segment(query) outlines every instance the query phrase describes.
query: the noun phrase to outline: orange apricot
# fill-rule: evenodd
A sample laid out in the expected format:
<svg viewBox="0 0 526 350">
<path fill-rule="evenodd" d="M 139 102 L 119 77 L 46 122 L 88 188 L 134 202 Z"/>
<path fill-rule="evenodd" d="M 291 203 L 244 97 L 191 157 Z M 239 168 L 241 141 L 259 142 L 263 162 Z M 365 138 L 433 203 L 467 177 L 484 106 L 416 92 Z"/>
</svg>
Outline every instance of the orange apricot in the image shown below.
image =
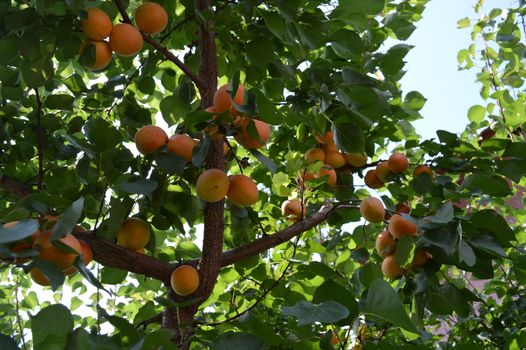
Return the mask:
<svg viewBox="0 0 526 350">
<path fill-rule="evenodd" d="M 422 250 L 415 251 L 413 258 L 410 265 L 413 268 L 422 268 L 426 264 L 429 259 L 428 253 L 425 250 L 421 249 Z"/>
<path fill-rule="evenodd" d="M 230 181 L 227 174 L 222 170 L 213 168 L 204 171 L 199 177 L 196 183 L 196 191 L 198 196 L 203 200 L 209 202 L 216 202 L 224 199 L 227 194 L 229 189 Z"/>
<path fill-rule="evenodd" d="M 177 294 L 181 296 L 186 296 L 191 294 L 195 292 L 199 285 L 199 275 L 197 270 L 193 266 L 189 265 L 181 265 L 175 269 L 172 273 L 170 282 L 173 290 Z"/>
<path fill-rule="evenodd" d="M 281 207 L 282 215 L 290 221 L 296 222 L 305 217 L 306 217 L 307 209 L 305 205 L 298 199 L 291 199 L 283 202 Z"/>
<path fill-rule="evenodd" d="M 428 174 L 432 179 L 433 175 L 433 172 L 431 168 L 425 165 L 419 165 L 414 169 L 413 174 L 414 177 L 418 177 L 419 175 L 423 173 Z"/>
<path fill-rule="evenodd" d="M 390 279 L 395 279 L 402 276 L 404 272 L 402 268 L 396 261 L 395 255 L 389 255 L 384 258 L 384 259 L 381 266 L 382 271 L 384 275 Z"/>
<path fill-rule="evenodd" d="M 326 153 L 327 152 L 339 152 L 339 150 L 338 146 L 334 143 L 329 143 L 327 144 L 323 144 L 322 146 Z"/>
<path fill-rule="evenodd" d="M 390 170 L 395 173 L 399 173 L 404 171 L 408 168 L 409 164 L 409 161 L 406 156 L 400 153 L 396 152 L 389 157 L 389 158 L 387 162 Z"/>
<path fill-rule="evenodd" d="M 30 277 L 33 281 L 34 282 L 42 286 L 51 286 L 51 282 L 50 281 L 40 269 L 36 268 L 32 268 L 29 273 Z"/>
<path fill-rule="evenodd" d="M 166 11 L 160 4 L 152 2 L 145 2 L 138 7 L 135 12 L 135 21 L 139 29 L 143 32 L 150 35 L 159 33 L 163 31 L 167 25 L 168 21 L 168 15 Z"/>
<path fill-rule="evenodd" d="M 112 58 L 112 51 L 108 43 L 104 41 L 97 41 L 89 39 L 82 42 L 80 49 L 81 53 L 88 48 L 89 45 L 93 45 L 95 49 L 95 60 L 88 68 L 96 71 L 104 68 L 111 62 Z"/>
<path fill-rule="evenodd" d="M 239 130 L 235 137 L 238 143 L 242 145 L 248 149 L 258 149 L 264 146 L 269 140 L 271 131 L 270 126 L 266 123 L 256 119 L 251 119 L 247 117 L 238 117 L 235 122 Z M 252 120 L 255 125 L 258 136 L 251 135 L 248 130 L 250 126 Z"/>
<path fill-rule="evenodd" d="M 213 105 L 215 109 L 218 113 L 222 113 L 229 110 L 233 116 L 237 115 L 237 110 L 233 107 L 231 98 L 230 97 L 230 92 L 227 90 L 231 89 L 230 84 L 223 84 L 215 93 L 213 99 Z M 233 100 L 235 104 L 240 105 L 244 105 L 244 92 L 245 90 L 243 85 L 239 84 L 235 95 Z"/>
<path fill-rule="evenodd" d="M 348 164 L 354 167 L 358 168 L 364 166 L 367 162 L 368 157 L 359 153 L 349 153 L 347 154 L 346 155 L 346 160 Z"/>
<path fill-rule="evenodd" d="M 93 257 L 93 252 L 91 248 L 87 242 L 79 239 L 80 240 L 78 240 L 81 246 L 82 255 L 83 259 L 83 262 L 85 266 L 89 264 L 92 261 Z"/>
<path fill-rule="evenodd" d="M 331 166 L 336 169 L 341 167 L 345 165 L 346 161 L 344 155 L 338 151 L 326 151 L 325 156 L 325 163 Z"/>
<path fill-rule="evenodd" d="M 366 174 L 364 178 L 364 181 L 367 186 L 372 189 L 378 189 L 384 186 L 384 183 L 378 177 L 376 173 L 376 170 L 372 169 L 374 170 L 369 170 Z"/>
<path fill-rule="evenodd" d="M 178 156 L 183 158 L 188 161 L 191 161 L 194 147 L 199 143 L 187 134 L 176 134 L 171 137 L 168 141 L 167 146 L 167 152 Z"/>
<path fill-rule="evenodd" d="M 254 204 L 258 201 L 259 197 L 259 191 L 256 184 L 250 177 L 240 174 L 236 175 L 233 175 L 229 177 L 230 182 L 227 194 L 228 199 L 233 203 L 239 206 L 250 206 Z"/>
<path fill-rule="evenodd" d="M 50 235 L 47 235 L 48 239 L 48 244 L 44 243 L 40 249 L 39 254 L 39 258 L 42 260 L 46 260 L 52 262 L 58 269 L 63 270 L 70 268 L 73 264 L 77 256 L 82 253 L 82 248 L 78 240 L 71 234 L 68 234 L 64 237 L 57 240 L 71 249 L 72 249 L 77 253 L 72 253 L 68 251 L 63 250 L 55 246 L 50 243 L 49 239 L 51 235 L 51 231 L 48 231 Z M 39 238 L 43 236 L 41 235 Z"/>
<path fill-rule="evenodd" d="M 334 143 L 334 136 L 332 131 L 328 131 L 323 135 L 316 133 L 314 134 L 316 140 L 321 144 L 327 144 Z"/>
<path fill-rule="evenodd" d="M 400 215 L 396 214 L 390 218 L 388 226 L 389 231 L 396 239 L 400 239 L 404 235 L 412 236 L 416 235 L 417 231 L 417 226 L 413 222 L 406 219 Z"/>
<path fill-rule="evenodd" d="M 316 175 L 316 177 L 320 178 L 321 177 L 325 177 L 327 183 L 332 187 L 336 185 L 337 180 L 337 176 L 336 172 L 332 166 L 328 165 L 324 165 L 323 167 L 319 169 Z"/>
<path fill-rule="evenodd" d="M 333 330 L 331 337 L 331 345 L 337 345 L 340 341 L 340 340 L 337 333 L 334 331 Z"/>
<path fill-rule="evenodd" d="M 375 243 L 375 248 L 377 252 L 380 256 L 385 257 L 394 253 L 396 249 L 396 242 L 390 233 L 386 230 L 383 230 L 377 237 Z"/>
<path fill-rule="evenodd" d="M 143 44 L 143 40 L 142 36 L 140 32 L 137 28 L 130 24 L 126 23 L 121 23 L 114 26 L 111 32 L 109 40 L 109 44 L 112 50 L 121 56 L 127 57 L 136 55 L 142 48 Z"/>
<path fill-rule="evenodd" d="M 306 159 L 308 164 L 312 164 L 318 161 L 323 162 L 321 163 L 325 162 L 325 152 L 323 149 L 317 148 L 311 148 L 305 153 L 305 157 Z"/>
<path fill-rule="evenodd" d="M 130 250 L 135 251 L 146 246 L 146 245 L 150 239 L 151 232 L 149 224 L 145 221 L 139 218 L 135 217 L 131 217 L 124 220 L 116 236 L 118 244 L 123 247 Z"/>
<path fill-rule="evenodd" d="M 87 19 L 81 19 L 82 30 L 87 37 L 91 39 L 100 41 L 109 36 L 112 31 L 113 26 L 111 20 L 107 14 L 102 10 L 98 8 L 88 8 L 87 11 Z"/>
<path fill-rule="evenodd" d="M 363 199 L 360 205 L 360 212 L 363 217 L 368 221 L 372 223 L 378 223 L 382 222 L 385 214 L 385 209 L 382 201 L 377 198 L 373 197 L 370 197 Z"/>
<path fill-rule="evenodd" d="M 391 174 L 391 171 L 388 166 L 388 162 L 386 161 L 385 161 L 377 164 L 376 169 L 375 167 L 377 177 L 380 181 L 385 182 L 386 178 Z"/>
<path fill-rule="evenodd" d="M 152 154 L 156 152 L 168 142 L 168 136 L 164 130 L 157 126 L 151 125 L 147 125 L 138 130 L 135 135 L 135 140 L 136 146 L 139 152 L 143 154 Z"/>
</svg>

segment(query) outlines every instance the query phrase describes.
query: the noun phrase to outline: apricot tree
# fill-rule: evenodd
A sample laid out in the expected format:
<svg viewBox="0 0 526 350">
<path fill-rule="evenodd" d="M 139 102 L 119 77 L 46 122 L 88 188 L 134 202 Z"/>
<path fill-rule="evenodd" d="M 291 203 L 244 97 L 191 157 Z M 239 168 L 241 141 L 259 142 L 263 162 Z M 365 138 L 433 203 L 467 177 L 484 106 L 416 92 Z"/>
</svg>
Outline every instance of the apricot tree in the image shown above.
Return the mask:
<svg viewBox="0 0 526 350">
<path fill-rule="evenodd" d="M 485 104 L 467 110 L 469 124 L 461 135 L 438 129 L 436 139 L 421 140 L 410 123 L 418 118 L 426 99 L 416 91 L 404 92 L 399 82 L 404 73 L 404 58 L 411 48 L 404 42 L 415 29 L 428 0 L 276 0 L 163 0 L 145 4 L 139 1 L 31 0 L 0 3 L 0 207 L 1 349 L 204 349 L 343 349 L 526 348 L 524 284 L 526 270 L 523 198 L 526 168 L 524 71 L 525 3 L 483 14 L 481 0 L 476 3 L 477 20 L 461 19 L 458 26 L 471 29 L 474 44 L 457 55 L 462 69 L 477 69 Z M 53 291 L 54 302 L 43 301 L 42 289 L 31 281 Z"/>
</svg>

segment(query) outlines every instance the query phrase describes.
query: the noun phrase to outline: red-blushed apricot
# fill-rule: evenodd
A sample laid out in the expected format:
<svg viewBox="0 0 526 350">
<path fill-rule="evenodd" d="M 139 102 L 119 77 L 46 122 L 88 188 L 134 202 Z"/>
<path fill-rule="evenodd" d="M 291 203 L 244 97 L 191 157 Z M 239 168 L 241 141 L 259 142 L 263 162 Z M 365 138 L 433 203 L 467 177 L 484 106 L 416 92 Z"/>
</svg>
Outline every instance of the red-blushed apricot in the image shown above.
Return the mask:
<svg viewBox="0 0 526 350">
<path fill-rule="evenodd" d="M 227 194 L 229 189 L 230 181 L 227 174 L 222 170 L 213 168 L 204 171 L 199 177 L 196 183 L 196 191 L 198 196 L 203 200 L 209 202 L 217 202 L 224 199 Z"/>
<path fill-rule="evenodd" d="M 419 165 L 414 169 L 413 174 L 414 177 L 418 177 L 420 174 L 424 173 L 428 174 L 432 179 L 433 175 L 433 172 L 431 168 L 425 165 Z"/>
<path fill-rule="evenodd" d="M 36 268 L 32 268 L 29 273 L 30 277 L 33 281 L 34 282 L 42 286 L 51 286 L 51 282 L 50 281 L 40 269 Z"/>
<path fill-rule="evenodd" d="M 88 68 L 96 71 L 104 68 L 111 62 L 112 58 L 112 51 L 108 43 L 104 41 L 97 41 L 88 39 L 82 42 L 80 49 L 81 53 L 88 48 L 89 45 L 93 45 L 95 50 L 95 60 Z"/>
<path fill-rule="evenodd" d="M 348 164 L 354 167 L 359 168 L 367 164 L 367 156 L 357 153 L 349 153 L 347 154 L 346 155 L 346 160 Z"/>
<path fill-rule="evenodd" d="M 139 152 L 146 155 L 155 153 L 168 142 L 168 136 L 164 130 L 157 126 L 151 125 L 147 125 L 138 130 L 135 135 L 135 140 L 136 146 Z"/>
<path fill-rule="evenodd" d="M 384 184 L 378 177 L 376 173 L 376 170 L 372 169 L 374 170 L 369 170 L 366 174 L 364 178 L 364 181 L 367 186 L 372 189 L 378 189 L 384 186 Z"/>
<path fill-rule="evenodd" d="M 175 293 L 181 296 L 186 296 L 191 294 L 195 292 L 199 285 L 199 275 L 197 270 L 193 266 L 189 265 L 181 265 L 175 269 L 172 273 L 171 278 L 171 286 Z"/>
<path fill-rule="evenodd" d="M 165 9 L 159 4 L 152 2 L 145 2 L 138 7 L 135 12 L 135 21 L 139 29 L 143 32 L 150 35 L 159 33 L 163 31 L 167 25 L 168 21 L 168 15 Z"/>
<path fill-rule="evenodd" d="M 376 175 L 380 181 L 385 182 L 386 178 L 391 174 L 391 171 L 388 166 L 388 162 L 385 161 L 383 162 L 378 163 L 375 169 L 376 171 Z"/>
<path fill-rule="evenodd" d="M 150 238 L 151 233 L 149 224 L 145 221 L 139 218 L 135 217 L 131 217 L 124 220 L 117 234 L 117 243 L 121 246 L 125 248 L 130 250 L 135 251 L 146 246 Z"/>
<path fill-rule="evenodd" d="M 126 23 L 121 23 L 114 26 L 110 34 L 109 40 L 109 44 L 112 50 L 116 53 L 121 56 L 128 57 L 133 56 L 140 52 L 142 48 L 143 44 L 143 40 L 142 35 L 138 29 L 134 26 L 130 24 Z"/>
<path fill-rule="evenodd" d="M 229 176 L 230 182 L 227 194 L 227 198 L 233 203 L 239 206 L 250 206 L 254 204 L 258 201 L 259 197 L 259 191 L 255 182 L 249 177 L 245 175 L 240 174 L 236 175 Z"/>
<path fill-rule="evenodd" d="M 390 279 L 395 279 L 402 276 L 404 272 L 402 268 L 396 261 L 395 255 L 389 255 L 384 258 L 384 259 L 381 266 L 382 271 L 384 275 L 385 276 Z"/>
<path fill-rule="evenodd" d="M 429 259 L 428 253 L 423 249 L 419 249 L 421 250 L 415 251 L 415 252 L 412 260 L 410 266 L 413 268 L 422 268 L 426 264 Z"/>
<path fill-rule="evenodd" d="M 307 211 L 306 206 L 298 199 L 291 199 L 283 202 L 281 207 L 282 215 L 290 221 L 297 222 L 302 218 L 306 217 Z"/>
<path fill-rule="evenodd" d="M 252 119 L 253 123 L 255 124 L 256 130 L 258 135 L 252 136 L 248 130 L 251 123 L 251 118 L 245 117 L 238 117 L 235 122 L 235 124 L 238 128 L 238 132 L 235 136 L 236 141 L 243 146 L 248 149 L 258 149 L 264 146 L 269 140 L 271 131 L 270 126 L 266 123 L 256 119 Z"/>
<path fill-rule="evenodd" d="M 222 113 L 230 109 L 231 115 L 237 115 L 237 110 L 233 107 L 231 98 L 230 97 L 230 92 L 227 90 L 231 89 L 230 84 L 223 84 L 215 93 L 213 99 L 213 105 L 215 109 L 218 113 Z M 245 90 L 243 85 L 239 84 L 235 95 L 233 100 L 235 104 L 240 105 L 244 105 L 244 92 Z"/>
<path fill-rule="evenodd" d="M 390 233 L 386 230 L 383 230 L 377 237 L 375 243 L 375 248 L 378 254 L 383 257 L 394 254 L 396 250 L 396 242 Z"/>
<path fill-rule="evenodd" d="M 401 215 L 395 214 L 390 218 L 388 226 L 389 231 L 396 239 L 400 239 L 403 235 L 412 236 L 416 235 L 417 231 L 417 225 L 412 222 L 402 217 Z"/>
<path fill-rule="evenodd" d="M 323 135 L 317 133 L 314 135 L 316 140 L 321 144 L 327 144 L 334 143 L 334 136 L 332 131 L 328 131 Z"/>
<path fill-rule="evenodd" d="M 372 223 L 378 223 L 382 222 L 385 214 L 385 209 L 382 201 L 377 198 L 373 197 L 370 197 L 363 199 L 360 205 L 360 212 L 363 217 L 368 221 Z"/>
<path fill-rule="evenodd" d="M 404 171 L 408 168 L 409 164 L 409 162 L 406 156 L 400 153 L 396 152 L 389 157 L 389 158 L 387 162 L 390 170 L 395 173 L 399 173 Z"/>
<path fill-rule="evenodd" d="M 167 143 L 167 152 L 178 156 L 183 158 L 188 161 L 192 161 L 193 149 L 199 143 L 187 134 L 178 134 L 171 136 Z"/>
<path fill-rule="evenodd" d="M 100 41 L 109 36 L 112 30 L 113 26 L 111 20 L 107 14 L 102 10 L 98 8 L 88 8 L 87 11 L 87 19 L 81 19 L 82 30 L 87 37 L 91 39 Z"/>
<path fill-rule="evenodd" d="M 346 161 L 344 155 L 338 151 L 326 151 L 325 156 L 325 162 L 326 164 L 331 166 L 336 169 L 340 168 L 346 164 Z"/>
<path fill-rule="evenodd" d="M 322 162 L 323 164 L 325 161 L 325 152 L 323 149 L 317 148 L 311 148 L 305 153 L 305 157 L 307 161 L 308 164 L 312 164 L 318 161 Z"/>
<path fill-rule="evenodd" d="M 328 165 L 324 165 L 323 167 L 319 169 L 316 175 L 317 178 L 325 178 L 325 181 L 330 185 L 328 186 L 334 187 L 336 184 L 337 180 L 337 176 L 336 172 L 333 167 L 332 167 Z"/>
<path fill-rule="evenodd" d="M 69 268 L 73 265 L 74 261 L 78 255 L 82 254 L 82 248 L 78 240 L 71 234 L 68 234 L 64 237 L 57 240 L 71 249 L 72 249 L 77 253 L 71 253 L 61 249 L 53 245 L 42 244 L 44 248 L 40 248 L 39 255 L 40 260 L 46 260 L 52 262 L 57 268 L 61 270 L 65 270 Z"/>
</svg>

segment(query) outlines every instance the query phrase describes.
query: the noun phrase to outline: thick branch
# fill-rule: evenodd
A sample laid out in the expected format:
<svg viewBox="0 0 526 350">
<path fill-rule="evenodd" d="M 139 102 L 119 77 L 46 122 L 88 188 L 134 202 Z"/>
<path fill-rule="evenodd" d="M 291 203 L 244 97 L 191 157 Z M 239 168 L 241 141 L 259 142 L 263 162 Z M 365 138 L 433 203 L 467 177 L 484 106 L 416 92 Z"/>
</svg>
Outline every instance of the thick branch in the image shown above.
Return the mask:
<svg viewBox="0 0 526 350">
<path fill-rule="evenodd" d="M 148 35 L 141 32 L 144 41 L 148 43 L 158 51 L 162 53 L 168 60 L 172 62 L 180 69 L 184 72 L 186 76 L 196 84 L 199 89 L 204 88 L 204 83 L 202 79 L 193 72 L 176 56 L 154 39 Z M 131 24 L 131 20 L 127 13 L 124 5 L 121 0 L 113 0 L 118 9 L 123 19 L 123 22 Z"/>
<path fill-rule="evenodd" d="M 312 228 L 326 220 L 339 206 L 339 205 L 323 207 L 320 211 L 293 225 L 271 235 L 265 236 L 243 246 L 229 250 L 222 254 L 221 263 L 222 267 L 230 265 L 253 256 L 261 253 L 271 248 L 288 241 L 298 235 Z"/>
</svg>

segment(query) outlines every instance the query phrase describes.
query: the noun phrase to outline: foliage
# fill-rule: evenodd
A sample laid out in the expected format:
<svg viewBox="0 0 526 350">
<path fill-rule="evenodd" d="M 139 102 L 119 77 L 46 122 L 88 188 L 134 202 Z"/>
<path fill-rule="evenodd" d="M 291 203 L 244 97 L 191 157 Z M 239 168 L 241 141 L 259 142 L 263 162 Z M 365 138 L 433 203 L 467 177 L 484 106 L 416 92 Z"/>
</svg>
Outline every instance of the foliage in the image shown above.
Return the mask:
<svg viewBox="0 0 526 350">
<path fill-rule="evenodd" d="M 486 106 L 473 106 L 467 113 L 469 124 L 461 136 L 439 129 L 436 139 L 421 140 L 410 123 L 420 116 L 426 98 L 416 91 L 403 92 L 399 82 L 404 73 L 404 58 L 412 47 L 404 43 L 415 29 L 428 0 L 260 1 L 159 1 L 169 13 L 169 26 L 160 34 L 145 37 L 145 46 L 136 57 L 115 56 L 103 71 L 88 70 L 95 57 L 92 48 L 79 56 L 83 36 L 80 23 L 88 7 L 100 7 L 114 22 L 128 21 L 139 1 L 32 1 L 0 3 L 0 214 L 1 222 L 24 220 L 12 229 L 0 228 L 0 302 L 1 348 L 148 349 L 156 348 L 329 349 L 333 348 L 400 349 L 462 348 L 517 349 L 526 347 L 523 294 L 526 269 L 523 196 L 526 168 L 524 69 L 525 3 L 481 14 L 482 0 L 476 4 L 478 20 L 462 19 L 458 27 L 471 28 L 473 45 L 457 54 L 462 69 L 480 69 L 478 76 Z M 420 234 L 400 240 L 395 260 L 406 263 L 403 277 L 393 282 L 383 278 L 374 240 L 385 224 L 363 224 L 357 203 L 374 192 L 363 185 L 364 174 L 394 149 L 408 156 L 412 168 L 424 163 L 432 168 L 435 176 L 412 176 L 410 171 L 389 176 L 385 187 L 377 191 L 391 214 L 398 203 L 407 203 L 413 211 L 404 216 L 417 224 Z M 53 230 L 53 240 L 73 231 L 92 246 L 95 262 L 86 268 L 77 260 L 78 274 L 66 277 L 32 249 L 14 253 L 11 243 L 30 236 L 43 215 L 60 216 Z M 202 111 L 210 105 L 217 78 L 218 86 L 230 81 L 233 92 L 240 83 L 247 89 L 245 103 L 235 108 L 272 126 L 271 142 L 259 150 L 247 150 L 235 141 L 236 128 L 228 111 L 215 118 Z M 259 184 L 259 201 L 252 207 L 240 208 L 227 201 L 207 205 L 196 196 L 195 185 L 200 172 L 224 161 L 228 174 L 246 174 Z M 308 183 L 297 179 L 302 169 L 308 168 L 303 154 L 318 144 L 314 136 L 331 130 L 340 151 L 366 154 L 372 161 L 361 168 L 341 167 L 335 188 L 320 179 Z M 173 133 L 186 133 L 201 140 L 189 162 L 162 149 L 152 155 L 139 155 L 133 139 L 137 129 L 153 123 Z M 151 223 L 153 233 L 143 256 L 113 244 L 122 222 L 133 215 Z M 202 282 L 196 294 L 184 298 L 173 295 L 169 273 L 181 262 L 198 265 Z M 283 218 L 279 206 L 290 197 L 304 200 L 309 217 L 295 224 Z M 53 303 L 42 301 L 41 291 L 26 275 L 32 267 L 41 268 L 54 285 Z M 229 148 L 225 156 L 219 156 L 219 145 L 202 130 L 215 126 L 227 137 Z M 433 256 L 421 269 L 409 264 L 419 248 Z M 254 253 L 249 250 L 251 244 L 268 246 Z M 205 36 L 213 30 L 215 51 Z M 258 132 L 252 122 L 246 131 L 253 136 Z M 339 337 L 336 345 L 331 343 L 333 332 Z M 91 309 L 89 316 L 78 308 Z M 79 232 L 78 223 L 89 232 Z M 308 171 L 318 171 L 316 163 Z"/>
</svg>

